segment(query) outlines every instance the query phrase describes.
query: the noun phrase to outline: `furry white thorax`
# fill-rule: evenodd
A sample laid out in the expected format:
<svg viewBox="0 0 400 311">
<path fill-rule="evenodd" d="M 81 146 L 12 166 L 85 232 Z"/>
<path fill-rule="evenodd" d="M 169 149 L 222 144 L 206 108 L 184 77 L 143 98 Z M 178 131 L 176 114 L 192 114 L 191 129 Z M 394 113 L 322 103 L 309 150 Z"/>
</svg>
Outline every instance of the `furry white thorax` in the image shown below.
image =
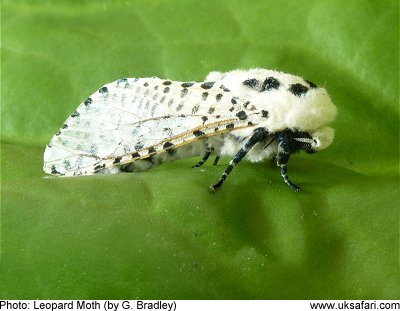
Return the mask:
<svg viewBox="0 0 400 311">
<path fill-rule="evenodd" d="M 335 119 L 337 111 L 336 107 L 332 102 L 325 88 L 312 88 L 305 94 L 299 97 L 295 96 L 288 91 L 289 85 L 295 83 L 304 83 L 304 80 L 300 77 L 281 72 L 257 68 L 248 70 L 234 70 L 226 73 L 216 72 L 212 72 L 206 77 L 206 81 L 220 80 L 223 85 L 233 90 L 243 88 L 243 81 L 250 78 L 255 78 L 261 80 L 267 76 L 271 76 L 278 79 L 281 85 L 278 90 L 272 89 L 268 93 L 251 90 L 245 93 L 241 93 L 243 100 L 248 100 L 259 109 L 263 109 L 269 112 L 269 117 L 263 122 L 258 122 L 258 127 L 265 127 L 271 133 L 286 129 L 293 129 L 310 132 L 316 131 L 330 123 Z M 331 131 L 329 135 L 334 134 Z M 328 132 L 324 131 L 325 135 Z"/>
</svg>

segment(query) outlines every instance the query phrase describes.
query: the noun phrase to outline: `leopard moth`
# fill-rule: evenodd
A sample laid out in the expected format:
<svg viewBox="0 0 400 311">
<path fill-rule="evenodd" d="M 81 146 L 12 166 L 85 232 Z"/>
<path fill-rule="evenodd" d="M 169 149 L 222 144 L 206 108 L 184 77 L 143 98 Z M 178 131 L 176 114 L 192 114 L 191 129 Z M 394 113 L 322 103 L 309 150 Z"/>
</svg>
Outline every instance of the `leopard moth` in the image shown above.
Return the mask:
<svg viewBox="0 0 400 311">
<path fill-rule="evenodd" d="M 289 187 L 296 191 L 301 189 L 289 180 L 286 166 L 291 155 L 302 150 L 312 154 L 329 146 L 333 140 L 335 130 L 326 126 L 335 119 L 336 108 L 325 89 L 300 77 L 276 71 L 257 68 L 248 70 L 235 70 L 227 72 L 211 72 L 202 82 L 183 82 L 154 78 L 124 78 L 105 85 L 84 101 L 70 116 L 48 144 L 44 153 L 44 172 L 56 176 L 70 176 L 144 171 L 161 163 L 187 157 L 199 156 L 203 157 L 194 167 L 200 167 L 212 154 L 216 156 L 214 164 L 224 155 L 232 158 L 222 176 L 210 189 L 215 191 L 220 187 L 236 165 L 244 158 L 252 162 L 259 162 L 267 158 L 275 158 L 284 181 Z"/>
</svg>

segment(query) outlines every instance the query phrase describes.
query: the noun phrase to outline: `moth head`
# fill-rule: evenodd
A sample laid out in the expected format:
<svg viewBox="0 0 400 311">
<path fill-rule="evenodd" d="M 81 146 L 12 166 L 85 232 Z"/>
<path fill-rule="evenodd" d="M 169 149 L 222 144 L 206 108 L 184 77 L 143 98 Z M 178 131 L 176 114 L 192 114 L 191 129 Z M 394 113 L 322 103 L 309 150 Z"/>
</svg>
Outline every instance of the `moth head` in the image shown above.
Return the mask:
<svg viewBox="0 0 400 311">
<path fill-rule="evenodd" d="M 322 150 L 326 148 L 332 143 L 334 136 L 334 129 L 329 127 L 323 127 L 309 134 L 312 138 L 312 139 L 310 150 L 314 151 L 310 153 L 316 152 Z"/>
<path fill-rule="evenodd" d="M 297 142 L 297 146 L 298 150 L 303 150 L 311 154 L 326 148 L 332 143 L 334 135 L 334 130 L 329 127 L 325 127 L 312 132 L 293 132 L 292 139 Z"/>
</svg>

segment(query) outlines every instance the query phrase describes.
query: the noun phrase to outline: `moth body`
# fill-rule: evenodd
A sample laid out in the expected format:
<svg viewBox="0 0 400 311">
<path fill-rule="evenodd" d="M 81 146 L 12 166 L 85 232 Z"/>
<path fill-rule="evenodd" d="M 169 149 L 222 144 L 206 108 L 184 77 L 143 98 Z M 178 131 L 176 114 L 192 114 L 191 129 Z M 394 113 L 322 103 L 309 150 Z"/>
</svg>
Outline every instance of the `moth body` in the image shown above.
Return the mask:
<svg viewBox="0 0 400 311">
<path fill-rule="evenodd" d="M 318 87 L 313 83 L 296 76 L 280 72 L 256 68 L 249 70 L 236 70 L 225 73 L 211 72 L 203 82 L 182 82 L 155 78 L 125 78 L 105 85 L 83 102 L 69 117 L 47 146 L 44 155 L 44 172 L 57 176 L 89 175 L 96 173 L 110 173 L 142 171 L 166 162 L 182 158 L 202 155 L 202 159 L 196 166 L 202 165 L 211 154 L 232 157 L 231 161 L 218 183 L 211 187 L 214 191 L 219 188 L 235 166 L 243 157 L 252 162 L 259 162 L 267 158 L 275 157 L 285 182 L 295 190 L 300 190 L 287 179 L 286 164 L 291 154 L 302 150 L 312 153 L 326 148 L 333 141 L 334 131 L 327 125 L 335 119 L 336 109 L 325 89 Z"/>
</svg>

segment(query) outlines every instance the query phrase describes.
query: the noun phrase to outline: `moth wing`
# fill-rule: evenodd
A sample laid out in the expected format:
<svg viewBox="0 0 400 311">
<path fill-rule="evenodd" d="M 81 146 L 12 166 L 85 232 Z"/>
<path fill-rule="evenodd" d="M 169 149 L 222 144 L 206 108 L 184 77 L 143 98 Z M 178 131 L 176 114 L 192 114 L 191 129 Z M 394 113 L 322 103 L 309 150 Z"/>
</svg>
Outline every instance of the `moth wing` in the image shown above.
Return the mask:
<svg viewBox="0 0 400 311">
<path fill-rule="evenodd" d="M 126 163 L 145 158 L 154 153 L 160 153 L 173 146 L 178 147 L 204 137 L 213 135 L 239 127 L 255 125 L 242 116 L 246 101 L 218 87 L 211 87 L 208 83 L 206 91 L 202 83 L 187 83 L 168 81 L 155 78 L 131 79 L 120 79 L 104 86 L 82 103 L 77 109 L 66 121 L 63 127 L 52 139 L 45 150 L 44 159 L 44 171 L 49 174 L 58 175 L 93 174 L 99 168 L 107 168 L 120 163 Z M 247 111 L 248 116 L 258 114 Z"/>
</svg>

